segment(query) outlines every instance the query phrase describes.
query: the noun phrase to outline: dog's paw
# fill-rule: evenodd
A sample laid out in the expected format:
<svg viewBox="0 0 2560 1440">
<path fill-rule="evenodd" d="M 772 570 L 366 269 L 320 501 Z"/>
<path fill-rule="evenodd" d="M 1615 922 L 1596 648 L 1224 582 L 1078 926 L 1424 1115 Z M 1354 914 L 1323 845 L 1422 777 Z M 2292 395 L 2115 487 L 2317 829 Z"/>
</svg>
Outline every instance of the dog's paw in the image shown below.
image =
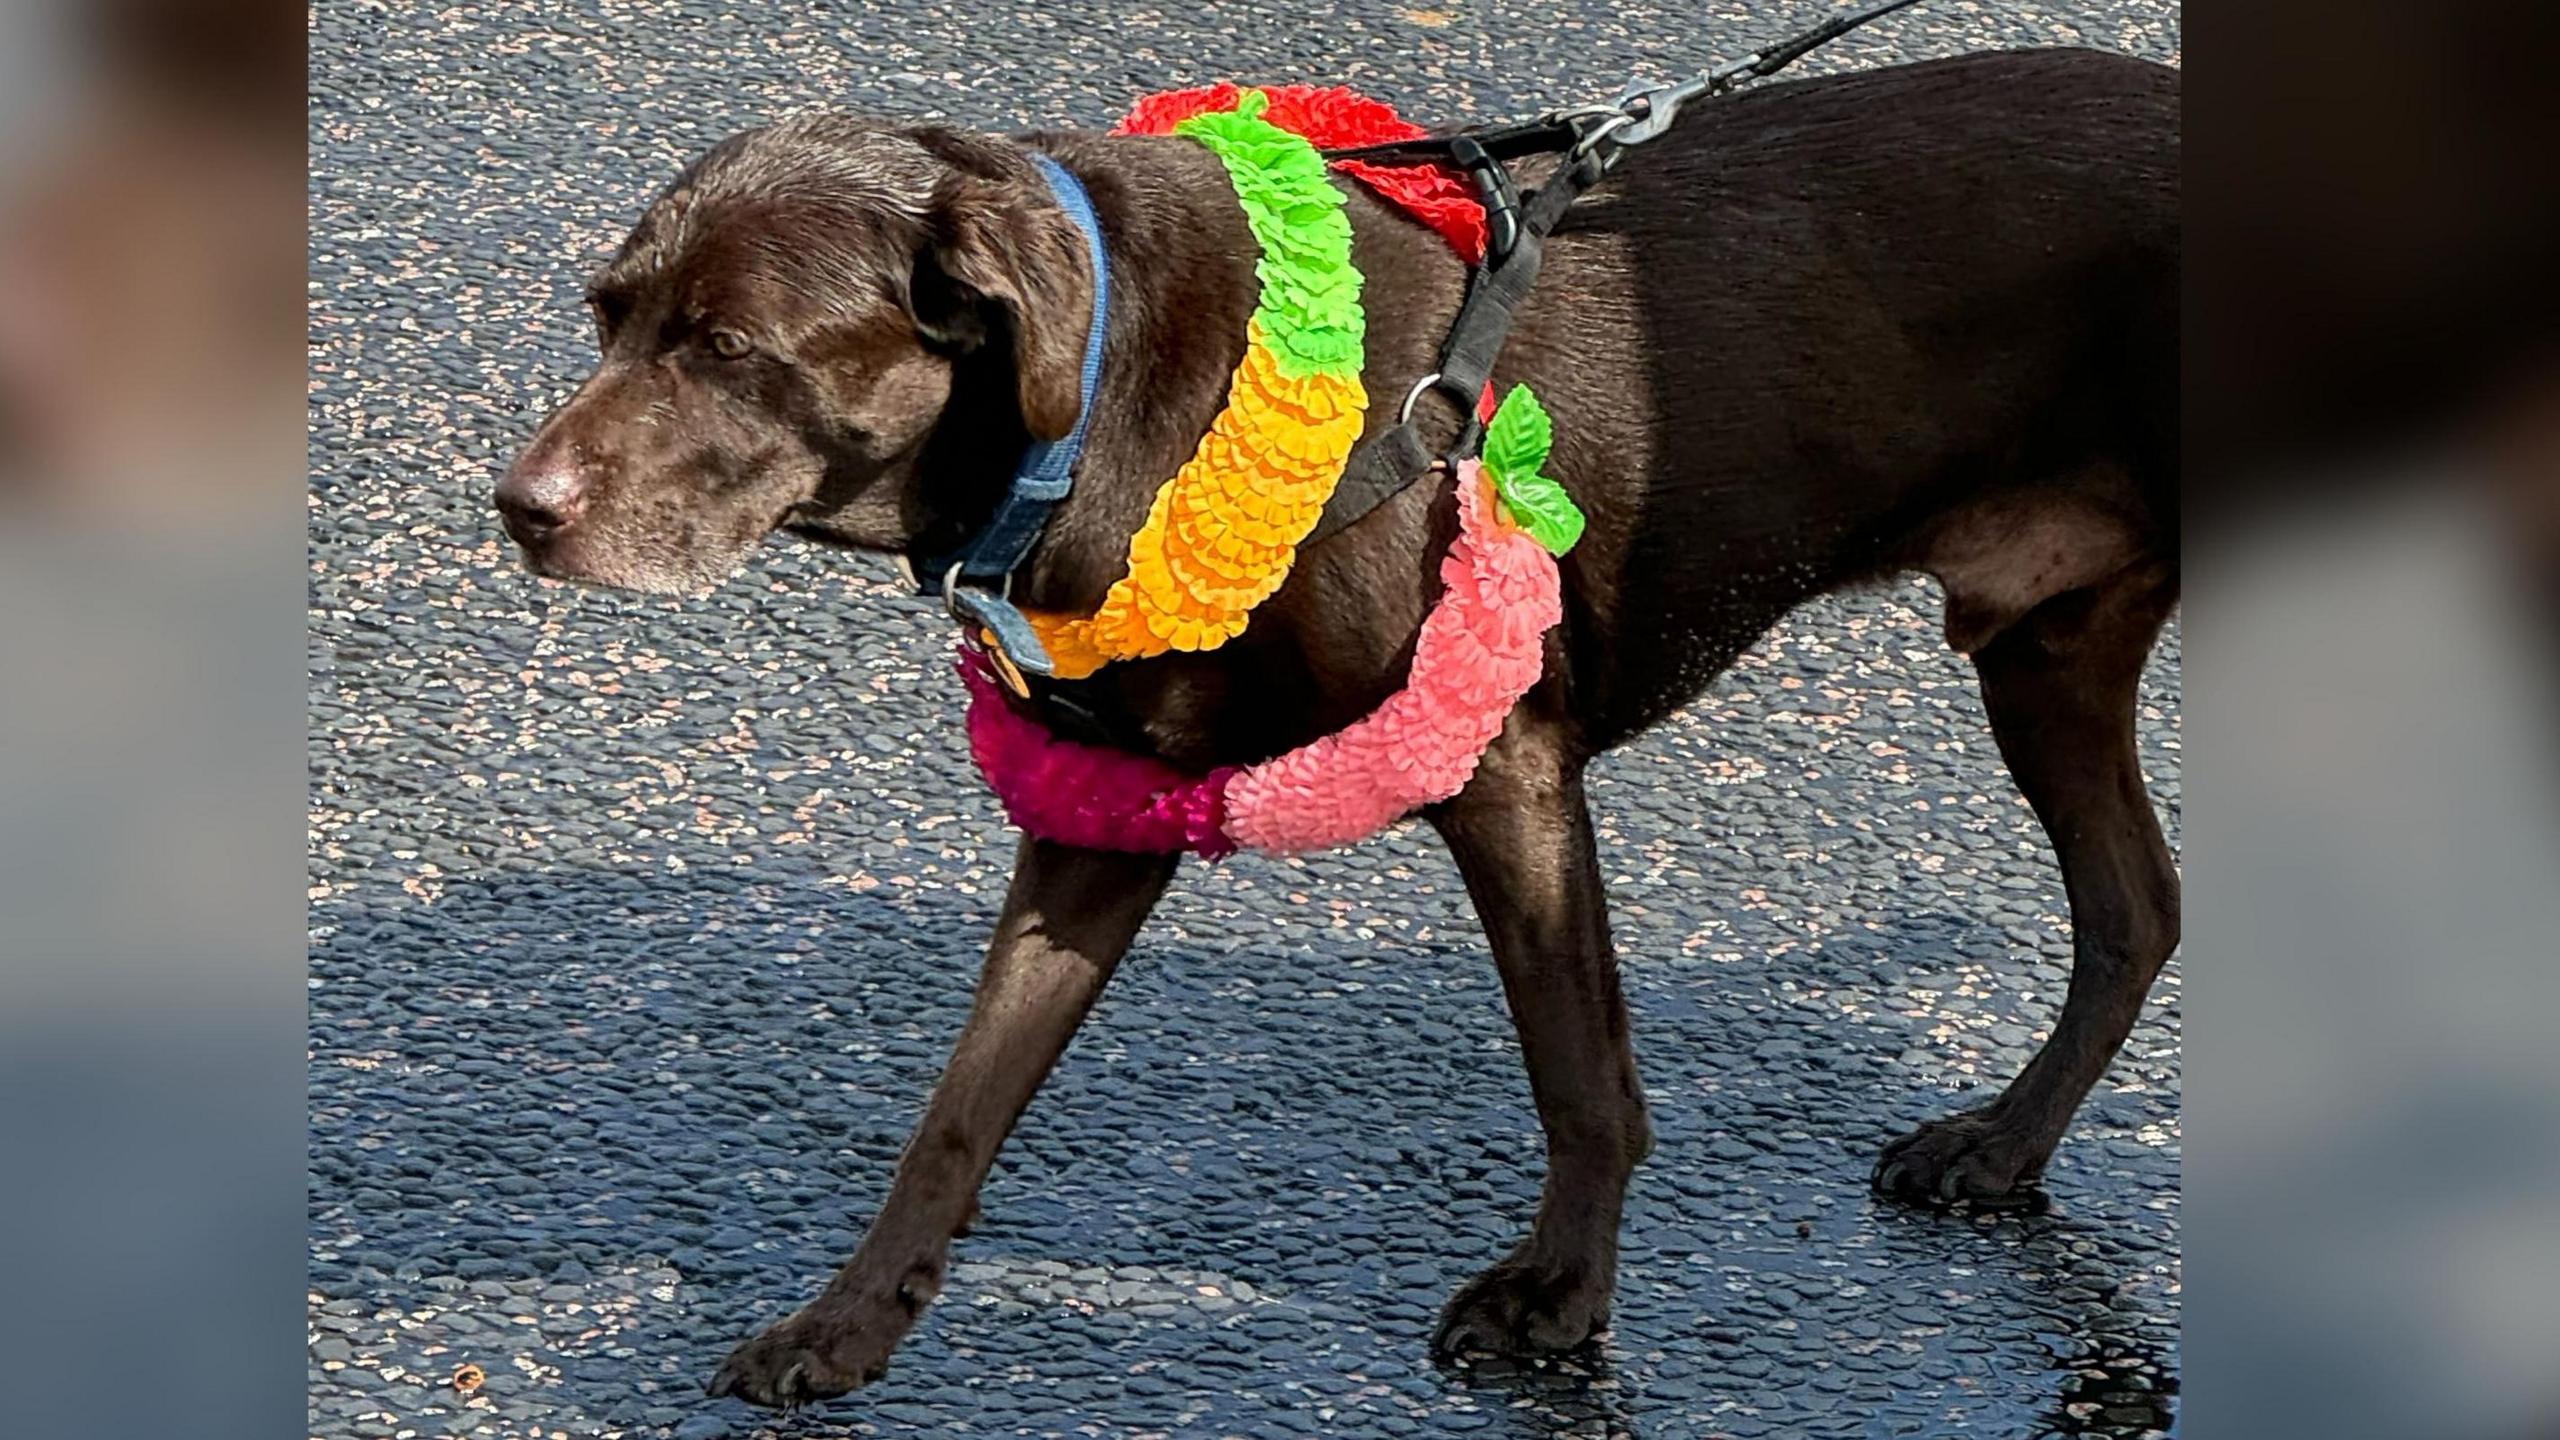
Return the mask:
<svg viewBox="0 0 2560 1440">
<path fill-rule="evenodd" d="M 846 1299 L 829 1294 L 736 1347 L 706 1387 L 711 1398 L 734 1397 L 762 1407 L 784 1410 L 843 1395 L 883 1377 L 892 1353 L 933 1297 L 936 1287 L 932 1272 L 919 1270 L 879 1294 Z"/>
<path fill-rule="evenodd" d="M 1975 1110 L 1930 1122 L 1887 1146 L 1875 1166 L 1870 1183 L 1878 1195 L 1891 1200 L 1937 1206 L 1966 1202 L 1982 1208 L 2041 1210 L 2049 1202 L 2037 1184 L 2050 1150 L 2016 1127 L 1995 1119 L 1985 1110 Z"/>
<path fill-rule="evenodd" d="M 1432 1343 L 1435 1354 L 1450 1359 L 1470 1353 L 1523 1356 L 1561 1353 L 1585 1344 L 1607 1324 L 1611 1287 L 1605 1276 L 1583 1267 L 1544 1267 L 1516 1256 L 1494 1266 L 1459 1289 L 1444 1309 Z"/>
</svg>

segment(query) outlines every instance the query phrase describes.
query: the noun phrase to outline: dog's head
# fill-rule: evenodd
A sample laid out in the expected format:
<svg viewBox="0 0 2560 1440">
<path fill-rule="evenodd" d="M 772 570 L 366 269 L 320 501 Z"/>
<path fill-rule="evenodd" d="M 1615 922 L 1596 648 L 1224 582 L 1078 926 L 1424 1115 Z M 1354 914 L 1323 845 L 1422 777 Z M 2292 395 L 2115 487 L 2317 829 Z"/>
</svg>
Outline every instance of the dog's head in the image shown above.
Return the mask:
<svg viewBox="0 0 2560 1440">
<path fill-rule="evenodd" d="M 1073 427 L 1094 284 L 1083 238 L 1019 147 L 933 127 L 886 128 L 830 116 L 790 121 L 719 144 L 660 195 L 589 288 L 601 359 L 594 373 L 540 429 L 497 487 L 496 503 L 528 566 L 540 574 L 661 593 L 701 593 L 721 583 L 768 533 L 783 526 L 842 544 L 920 554 L 958 541 L 991 507 L 1027 439 L 1062 437 Z"/>
</svg>

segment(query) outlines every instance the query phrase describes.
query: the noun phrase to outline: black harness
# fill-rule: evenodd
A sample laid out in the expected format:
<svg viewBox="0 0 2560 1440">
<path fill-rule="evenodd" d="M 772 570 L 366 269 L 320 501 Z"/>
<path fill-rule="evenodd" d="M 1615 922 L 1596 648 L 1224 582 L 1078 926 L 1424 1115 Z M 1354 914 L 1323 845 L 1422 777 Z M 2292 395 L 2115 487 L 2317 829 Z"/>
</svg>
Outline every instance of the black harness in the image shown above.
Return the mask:
<svg viewBox="0 0 2560 1440">
<path fill-rule="evenodd" d="M 1776 72 L 1823 44 L 1917 0 L 1881 0 L 1687 80 L 1655 86 L 1632 81 L 1610 102 L 1554 111 L 1527 122 L 1324 152 L 1326 160 L 1444 164 L 1468 176 L 1484 209 L 1488 239 L 1484 261 L 1471 268 L 1467 290 L 1432 372 L 1416 381 L 1405 395 L 1395 422 L 1356 447 L 1303 549 L 1355 523 L 1426 475 L 1475 455 L 1485 435 L 1477 406 L 1512 327 L 1515 312 L 1535 285 L 1546 241 L 1578 198 L 1607 175 L 1629 150 L 1666 132 L 1686 103 Z M 1048 679 L 1046 657 L 1029 656 L 1012 677 L 1061 736 L 1093 743 L 1127 744 L 1129 725 L 1111 723 Z M 1419 400 L 1434 391 L 1463 414 L 1452 442 L 1436 450 L 1423 439 L 1414 414 Z M 1511 162 L 1540 154 L 1561 157 L 1537 185 L 1523 193 L 1512 173 Z"/>
<path fill-rule="evenodd" d="M 1467 292 L 1440 351 L 1436 368 L 1407 390 L 1396 422 L 1356 447 L 1316 526 L 1300 545 L 1311 545 L 1349 526 L 1435 468 L 1473 455 L 1484 437 L 1477 404 L 1510 332 L 1516 310 L 1534 287 L 1547 238 L 1576 199 L 1606 173 L 1611 159 L 1583 142 L 1578 127 L 1562 121 L 1566 133 L 1554 135 L 1545 120 L 1504 133 L 1518 133 L 1525 146 L 1512 156 L 1564 148 L 1570 157 L 1524 198 L 1517 190 L 1502 151 L 1485 143 L 1496 136 L 1461 135 L 1404 145 L 1444 145 L 1480 189 L 1487 218 L 1487 259 L 1471 271 Z M 1458 407 L 1464 417 L 1454 443 L 1437 456 L 1423 440 L 1413 417 L 1418 400 L 1434 391 Z M 1369 147 L 1326 152 L 1327 158 L 1391 158 L 1378 153 L 1394 147 Z"/>
<path fill-rule="evenodd" d="M 1681 82 L 1655 86 L 1631 83 L 1611 103 L 1551 112 L 1532 121 L 1447 135 L 1323 152 L 1326 159 L 1391 163 L 1437 161 L 1463 172 L 1476 186 L 1487 224 L 1486 260 L 1471 271 L 1468 289 L 1434 369 L 1407 392 L 1396 423 L 1363 442 L 1354 452 L 1318 523 L 1300 545 L 1312 545 L 1351 525 L 1437 467 L 1473 456 L 1484 437 L 1476 406 L 1507 338 L 1517 309 L 1534 287 L 1546 240 L 1580 196 L 1612 170 L 1628 150 L 1664 133 L 1686 103 L 1776 72 L 1823 44 L 1917 0 L 1884 0 Z M 1415 406 L 1425 392 L 1437 392 L 1460 408 L 1465 417 L 1452 444 L 1436 455 L 1422 439 L 1414 421 Z M 1524 195 L 1511 173 L 1510 161 L 1543 153 L 1563 157 L 1542 182 Z"/>
</svg>

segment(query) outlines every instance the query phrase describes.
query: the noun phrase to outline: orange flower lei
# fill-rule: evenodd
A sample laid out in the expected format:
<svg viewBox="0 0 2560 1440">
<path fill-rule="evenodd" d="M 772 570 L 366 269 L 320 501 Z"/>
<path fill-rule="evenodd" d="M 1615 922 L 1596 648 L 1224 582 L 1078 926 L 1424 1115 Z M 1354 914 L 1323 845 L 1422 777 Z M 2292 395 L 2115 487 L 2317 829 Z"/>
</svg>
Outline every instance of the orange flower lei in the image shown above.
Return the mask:
<svg viewBox="0 0 2560 1440">
<path fill-rule="evenodd" d="M 1029 613 L 1059 679 L 1084 678 L 1111 661 L 1216 648 L 1244 630 L 1251 610 L 1284 583 L 1300 542 L 1315 527 L 1364 426 L 1362 280 L 1351 260 L 1351 229 L 1322 157 L 1309 141 L 1262 118 L 1269 96 L 1247 89 L 1229 110 L 1194 114 L 1171 128 L 1209 147 L 1224 163 L 1261 252 L 1261 290 L 1225 406 L 1189 461 L 1160 489 L 1129 551 L 1128 569 L 1091 617 Z"/>
</svg>

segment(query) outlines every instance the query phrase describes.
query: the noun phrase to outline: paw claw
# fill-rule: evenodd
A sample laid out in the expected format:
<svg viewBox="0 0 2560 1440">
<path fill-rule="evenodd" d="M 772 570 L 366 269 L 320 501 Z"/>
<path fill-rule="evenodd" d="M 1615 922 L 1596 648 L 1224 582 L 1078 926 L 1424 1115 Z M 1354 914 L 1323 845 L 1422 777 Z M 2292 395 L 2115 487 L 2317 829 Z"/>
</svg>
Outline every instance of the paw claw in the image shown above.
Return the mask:
<svg viewBox="0 0 2560 1440">
<path fill-rule="evenodd" d="M 864 1299 L 832 1298 L 821 1301 L 739 1344 L 705 1387 L 711 1398 L 734 1398 L 759 1407 L 786 1411 L 833 1398 L 876 1381 L 887 1373 L 890 1353 L 911 1327 L 916 1315 L 894 1287 L 883 1287 Z"/>
<path fill-rule="evenodd" d="M 1502 1262 L 1462 1287 L 1448 1303 L 1432 1341 L 1433 1352 L 1446 1361 L 1470 1355 L 1533 1356 L 1571 1351 L 1592 1339 L 1607 1321 L 1610 1287 L 1604 1271 L 1562 1270 L 1529 1265 L 1515 1259 Z"/>
<path fill-rule="evenodd" d="M 1935 1192 L 1941 1202 L 1952 1203 L 1958 1199 L 1965 1183 L 1962 1166 L 1950 1166 L 1940 1177 Z"/>
<path fill-rule="evenodd" d="M 1989 1208 L 2037 1207 L 2044 1199 L 2035 1187 L 2048 1151 L 2015 1126 L 1992 1116 L 1987 1110 L 1975 1110 L 1926 1124 L 1886 1146 L 1871 1173 L 1871 1187 L 1881 1198 L 1938 1207 L 1969 1203 Z"/>
</svg>

